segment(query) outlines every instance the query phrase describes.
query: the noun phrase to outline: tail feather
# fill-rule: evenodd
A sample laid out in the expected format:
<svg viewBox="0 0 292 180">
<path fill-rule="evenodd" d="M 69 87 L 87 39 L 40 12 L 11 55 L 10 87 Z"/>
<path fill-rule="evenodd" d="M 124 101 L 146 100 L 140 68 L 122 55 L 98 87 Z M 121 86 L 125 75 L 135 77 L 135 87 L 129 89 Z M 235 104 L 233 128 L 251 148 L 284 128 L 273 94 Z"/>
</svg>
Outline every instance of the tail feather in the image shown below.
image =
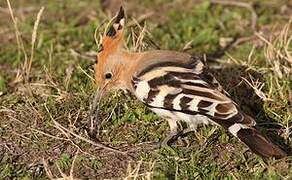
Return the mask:
<svg viewBox="0 0 292 180">
<path fill-rule="evenodd" d="M 237 137 L 243 142 L 255 153 L 263 157 L 269 158 L 270 157 L 281 158 L 287 155 L 286 154 L 285 152 L 262 135 L 261 136 L 260 132 L 253 128 L 241 128 L 237 133 Z"/>
<path fill-rule="evenodd" d="M 286 154 L 281 148 L 274 144 L 268 139 L 265 137 L 257 130 L 254 127 L 256 123 L 254 119 L 247 115 L 242 112 L 239 112 L 239 113 L 227 120 L 230 120 L 228 121 L 218 121 L 219 123 L 233 135 L 237 137 L 244 143 L 255 153 L 263 157 L 268 158 L 272 157 L 277 158 L 281 158 L 285 156 L 286 156 Z"/>
</svg>

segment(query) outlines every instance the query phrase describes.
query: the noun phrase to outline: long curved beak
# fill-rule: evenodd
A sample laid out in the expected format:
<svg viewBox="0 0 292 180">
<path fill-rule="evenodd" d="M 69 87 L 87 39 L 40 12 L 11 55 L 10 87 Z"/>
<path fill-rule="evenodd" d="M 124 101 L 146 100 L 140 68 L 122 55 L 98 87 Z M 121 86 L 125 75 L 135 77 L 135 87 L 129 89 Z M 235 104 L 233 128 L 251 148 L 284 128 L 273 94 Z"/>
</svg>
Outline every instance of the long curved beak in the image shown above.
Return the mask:
<svg viewBox="0 0 292 180">
<path fill-rule="evenodd" d="M 97 133 L 98 125 L 100 125 L 101 121 L 100 114 L 99 115 L 101 101 L 103 96 L 105 95 L 104 87 L 102 88 L 98 88 L 92 96 L 93 100 L 90 106 L 90 119 L 89 132 L 89 136 L 91 137 L 95 137 Z"/>
</svg>

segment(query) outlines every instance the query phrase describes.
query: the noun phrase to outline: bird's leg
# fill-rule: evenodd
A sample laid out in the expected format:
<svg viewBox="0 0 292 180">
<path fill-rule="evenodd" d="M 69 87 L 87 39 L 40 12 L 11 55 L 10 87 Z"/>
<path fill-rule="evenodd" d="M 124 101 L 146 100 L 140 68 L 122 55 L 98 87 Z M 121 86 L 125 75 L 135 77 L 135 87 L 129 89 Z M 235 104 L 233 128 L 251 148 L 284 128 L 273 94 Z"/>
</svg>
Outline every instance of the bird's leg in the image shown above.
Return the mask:
<svg viewBox="0 0 292 180">
<path fill-rule="evenodd" d="M 178 133 L 178 136 L 184 136 L 191 132 L 195 132 L 196 130 L 196 128 L 191 127 L 187 127 L 189 128 L 184 129 Z"/>
<path fill-rule="evenodd" d="M 160 147 L 163 147 L 168 146 L 169 143 L 173 142 L 179 138 L 179 137 L 183 137 L 187 135 L 188 133 L 196 131 L 197 125 L 197 124 L 190 123 L 188 128 L 184 129 L 180 131 L 177 131 L 178 127 L 177 125 L 177 121 L 172 119 L 167 119 L 170 127 L 170 131 L 165 139 L 161 142 L 160 143 Z"/>
<path fill-rule="evenodd" d="M 159 146 L 162 147 L 168 146 L 168 143 L 176 139 L 177 138 L 178 130 L 177 132 L 178 127 L 177 125 L 177 121 L 172 119 L 167 119 L 168 123 L 170 127 L 170 130 L 167 136 L 164 140 L 159 143 Z"/>
<path fill-rule="evenodd" d="M 187 138 L 186 137 L 186 136 L 188 133 L 196 131 L 197 127 L 197 124 L 191 123 L 188 124 L 189 127 L 179 131 L 168 141 L 171 142 L 178 140 L 182 140 L 186 143 L 189 144 L 189 142 Z"/>
<path fill-rule="evenodd" d="M 178 133 L 176 137 L 180 139 L 178 140 L 182 140 L 186 146 L 189 146 L 190 143 L 187 137 L 187 134 L 191 133 L 189 132 L 194 132 L 196 131 L 196 127 L 193 127 L 191 126 L 189 127 L 178 132 Z"/>
</svg>

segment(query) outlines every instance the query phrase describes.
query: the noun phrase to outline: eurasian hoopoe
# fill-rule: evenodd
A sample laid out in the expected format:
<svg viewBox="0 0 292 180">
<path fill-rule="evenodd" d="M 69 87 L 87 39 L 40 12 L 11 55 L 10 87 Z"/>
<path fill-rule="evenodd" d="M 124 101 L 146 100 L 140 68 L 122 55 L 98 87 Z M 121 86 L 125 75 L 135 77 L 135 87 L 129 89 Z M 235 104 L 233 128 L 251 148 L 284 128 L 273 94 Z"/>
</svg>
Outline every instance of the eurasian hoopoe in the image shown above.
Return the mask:
<svg viewBox="0 0 292 180">
<path fill-rule="evenodd" d="M 105 32 L 102 38 L 102 47 L 98 53 L 95 68 L 95 76 L 96 82 L 100 88 L 98 93 L 98 97 L 103 97 L 110 91 L 121 89 L 129 91 L 153 111 L 168 121 L 170 128 L 171 135 L 176 136 L 178 127 L 177 122 L 182 120 L 188 124 L 190 129 L 195 130 L 198 124 L 214 124 L 219 125 L 241 140 L 254 152 L 264 157 L 284 157 L 286 153 L 263 136 L 254 127 L 256 123 L 254 119 L 242 112 L 233 100 L 228 97 L 218 82 L 207 70 L 203 63 L 197 58 L 185 53 L 161 50 L 137 53 L 127 52 L 123 49 L 123 32 L 125 25 L 125 17 L 123 8 L 121 7 L 119 12 L 109 30 Z M 167 138 L 166 142 L 171 138 Z"/>
</svg>

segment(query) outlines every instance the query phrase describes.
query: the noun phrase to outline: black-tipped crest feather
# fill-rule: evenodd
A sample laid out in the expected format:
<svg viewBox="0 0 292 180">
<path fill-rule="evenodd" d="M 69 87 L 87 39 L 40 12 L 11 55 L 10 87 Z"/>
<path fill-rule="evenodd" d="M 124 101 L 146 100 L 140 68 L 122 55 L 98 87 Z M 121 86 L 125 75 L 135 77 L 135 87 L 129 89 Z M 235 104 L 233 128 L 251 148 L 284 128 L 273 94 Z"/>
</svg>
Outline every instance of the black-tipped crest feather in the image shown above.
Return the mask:
<svg viewBox="0 0 292 180">
<path fill-rule="evenodd" d="M 122 20 L 125 18 L 125 13 L 123 7 L 121 6 L 117 15 L 114 21 L 114 24 L 112 25 L 110 27 L 106 35 L 110 37 L 114 37 L 116 35 L 117 31 L 122 29 L 124 25 L 121 21 Z M 114 25 L 115 23 L 117 26 L 115 29 Z"/>
<path fill-rule="evenodd" d="M 115 23 L 120 23 L 120 22 L 124 17 L 125 19 L 125 15 L 123 7 L 121 6 L 119 10 L 118 15 L 116 17 Z"/>
</svg>

